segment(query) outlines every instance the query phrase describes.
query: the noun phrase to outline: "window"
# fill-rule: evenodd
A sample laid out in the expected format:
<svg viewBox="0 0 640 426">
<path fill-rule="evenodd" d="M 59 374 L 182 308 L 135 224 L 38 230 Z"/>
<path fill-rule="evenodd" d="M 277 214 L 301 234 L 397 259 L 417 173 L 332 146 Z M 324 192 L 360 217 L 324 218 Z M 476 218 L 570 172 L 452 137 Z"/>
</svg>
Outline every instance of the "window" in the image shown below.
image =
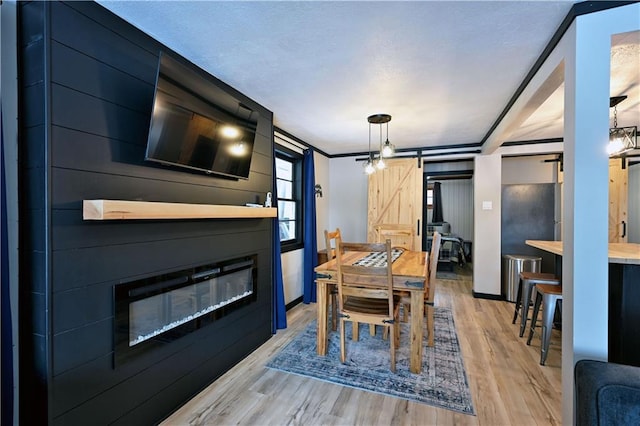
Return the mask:
<svg viewBox="0 0 640 426">
<path fill-rule="evenodd" d="M 434 188 L 433 184 L 428 184 L 426 192 L 426 206 L 428 210 L 433 209 L 433 202 Z"/>
<path fill-rule="evenodd" d="M 282 252 L 298 249 L 303 247 L 302 225 L 303 220 L 302 211 L 302 155 L 282 147 L 276 147 L 276 165 L 277 201 L 280 239 Z"/>
</svg>

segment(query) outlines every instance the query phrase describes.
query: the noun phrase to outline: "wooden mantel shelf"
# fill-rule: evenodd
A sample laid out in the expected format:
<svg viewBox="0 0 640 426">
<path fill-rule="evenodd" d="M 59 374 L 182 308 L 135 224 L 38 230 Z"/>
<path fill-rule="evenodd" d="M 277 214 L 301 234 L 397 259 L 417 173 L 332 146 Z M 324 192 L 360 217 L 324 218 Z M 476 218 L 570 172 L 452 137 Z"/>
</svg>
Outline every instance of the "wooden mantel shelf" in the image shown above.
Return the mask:
<svg viewBox="0 0 640 426">
<path fill-rule="evenodd" d="M 277 209 L 273 208 L 224 205 L 190 204 L 178 203 L 136 201 L 114 200 L 83 200 L 83 220 L 124 220 L 147 219 L 198 219 L 253 218 L 277 217 Z"/>
</svg>

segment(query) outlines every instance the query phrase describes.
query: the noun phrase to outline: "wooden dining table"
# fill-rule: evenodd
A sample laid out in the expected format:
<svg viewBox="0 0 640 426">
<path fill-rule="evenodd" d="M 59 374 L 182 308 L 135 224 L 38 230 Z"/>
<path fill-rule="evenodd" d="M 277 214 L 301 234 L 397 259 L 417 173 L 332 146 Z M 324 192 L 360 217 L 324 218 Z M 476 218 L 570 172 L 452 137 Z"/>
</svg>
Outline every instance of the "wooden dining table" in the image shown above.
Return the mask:
<svg viewBox="0 0 640 426">
<path fill-rule="evenodd" d="M 411 298 L 410 333 L 410 372 L 420 374 L 422 365 L 423 342 L 423 326 L 425 291 L 429 286 L 427 269 L 426 252 L 405 250 L 392 264 L 393 285 L 394 290 L 410 292 Z M 337 269 L 336 258 L 316 267 L 315 271 L 317 275 L 317 353 L 323 356 L 327 354 L 328 320 L 329 284 L 337 284 Z M 353 264 L 370 253 L 364 252 L 347 252 L 342 257 L 343 264 Z"/>
</svg>

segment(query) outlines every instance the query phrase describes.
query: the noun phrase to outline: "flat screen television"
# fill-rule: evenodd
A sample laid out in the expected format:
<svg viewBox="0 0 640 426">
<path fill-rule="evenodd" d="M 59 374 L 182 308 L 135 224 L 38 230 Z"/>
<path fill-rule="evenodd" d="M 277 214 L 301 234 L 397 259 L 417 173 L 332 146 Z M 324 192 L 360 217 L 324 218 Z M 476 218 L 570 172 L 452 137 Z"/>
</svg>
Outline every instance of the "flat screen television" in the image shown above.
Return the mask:
<svg viewBox="0 0 640 426">
<path fill-rule="evenodd" d="M 157 74 L 153 107 L 147 144 L 145 160 L 233 178 L 248 179 L 258 118 L 259 114 L 251 109 L 231 94 L 225 91 L 203 75 L 204 71 L 197 71 L 191 67 L 170 57 L 161 53 Z"/>
</svg>

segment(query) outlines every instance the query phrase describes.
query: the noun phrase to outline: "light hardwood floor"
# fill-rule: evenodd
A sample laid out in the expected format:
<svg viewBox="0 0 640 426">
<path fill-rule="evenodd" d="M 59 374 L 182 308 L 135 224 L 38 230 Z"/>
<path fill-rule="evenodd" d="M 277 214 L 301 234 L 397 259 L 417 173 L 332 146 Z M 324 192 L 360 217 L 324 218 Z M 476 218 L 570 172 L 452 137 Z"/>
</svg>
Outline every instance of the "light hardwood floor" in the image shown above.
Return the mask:
<svg viewBox="0 0 640 426">
<path fill-rule="evenodd" d="M 262 346 L 168 418 L 162 425 L 281 425 L 285 424 L 306 425 L 369 425 L 402 424 L 425 425 L 548 425 L 561 424 L 561 379 L 560 332 L 553 330 L 550 353 L 545 367 L 539 365 L 540 350 L 539 335 L 534 336 L 531 346 L 526 346 L 526 338 L 518 338 L 518 326 L 511 324 L 514 304 L 506 302 L 472 298 L 471 279 L 464 280 L 438 280 L 435 306 L 448 306 L 452 308 L 474 405 L 476 416 L 465 415 L 431 406 L 344 387 L 265 368 L 264 364 L 316 316 L 316 304 L 296 306 L 288 312 L 288 328 L 280 331 Z"/>
</svg>

